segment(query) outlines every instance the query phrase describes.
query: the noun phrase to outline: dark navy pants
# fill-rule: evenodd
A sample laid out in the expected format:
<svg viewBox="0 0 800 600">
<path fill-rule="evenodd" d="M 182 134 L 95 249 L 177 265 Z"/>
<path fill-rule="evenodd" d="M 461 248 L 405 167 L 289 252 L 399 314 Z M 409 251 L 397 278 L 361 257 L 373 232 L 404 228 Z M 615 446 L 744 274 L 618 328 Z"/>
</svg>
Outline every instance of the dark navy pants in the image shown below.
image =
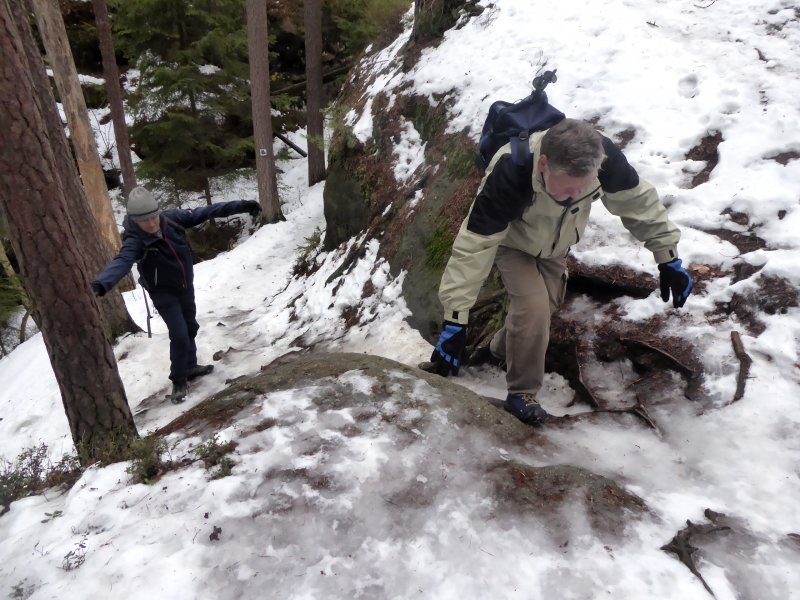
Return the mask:
<svg viewBox="0 0 800 600">
<path fill-rule="evenodd" d="M 175 382 L 185 382 L 189 370 L 197 364 L 196 347 L 195 339 L 200 326 L 196 320 L 196 308 L 193 288 L 185 291 L 168 292 L 164 291 L 155 291 L 150 293 L 153 304 L 166 324 L 169 332 L 171 365 L 169 379 Z"/>
</svg>

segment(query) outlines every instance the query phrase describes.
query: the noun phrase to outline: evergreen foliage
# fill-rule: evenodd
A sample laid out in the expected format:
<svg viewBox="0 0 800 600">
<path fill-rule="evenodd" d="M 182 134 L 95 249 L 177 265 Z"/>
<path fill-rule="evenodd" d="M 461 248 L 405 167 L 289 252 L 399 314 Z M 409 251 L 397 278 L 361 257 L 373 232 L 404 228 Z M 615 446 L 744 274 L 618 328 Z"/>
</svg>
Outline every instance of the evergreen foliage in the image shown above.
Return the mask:
<svg viewBox="0 0 800 600">
<path fill-rule="evenodd" d="M 0 274 L 0 325 L 4 325 L 8 320 L 10 316 L 18 310 L 21 305 L 21 299 L 17 290 L 8 280 L 4 275 Z"/>
<path fill-rule="evenodd" d="M 135 121 L 131 131 L 132 144 L 140 158 L 139 173 L 145 180 L 168 180 L 175 187 L 186 190 L 202 190 L 210 178 L 246 165 L 253 152 L 250 106 L 248 58 L 244 0 L 198 0 L 191 2 L 168 0 L 115 0 L 112 5 L 117 46 L 139 72 L 138 86 L 128 99 Z"/>
<path fill-rule="evenodd" d="M 137 175 L 175 198 L 182 192 L 203 191 L 209 180 L 255 164 L 250 92 L 245 0 L 109 0 L 116 47 L 121 59 L 136 70 L 128 74 L 136 88 L 126 97 L 134 122 L 129 132 L 133 149 L 142 160 L 137 166 Z M 410 0 L 323 0 L 324 70 L 346 64 L 376 38 L 399 31 L 401 15 L 410 8 Z M 272 71 L 273 87 L 278 89 L 300 83 L 293 96 L 273 95 L 272 106 L 284 115 L 272 126 L 278 130 L 296 127 L 302 120 L 302 101 L 304 70 L 302 51 L 304 26 L 302 5 L 267 0 L 270 23 L 270 62 L 278 67 Z"/>
<path fill-rule="evenodd" d="M 372 41 L 386 31 L 391 31 L 399 25 L 401 16 L 410 8 L 411 3 L 407 0 L 323 0 L 323 9 L 328 14 L 338 32 L 342 46 L 341 50 L 347 54 L 355 54 L 361 51 Z"/>
</svg>

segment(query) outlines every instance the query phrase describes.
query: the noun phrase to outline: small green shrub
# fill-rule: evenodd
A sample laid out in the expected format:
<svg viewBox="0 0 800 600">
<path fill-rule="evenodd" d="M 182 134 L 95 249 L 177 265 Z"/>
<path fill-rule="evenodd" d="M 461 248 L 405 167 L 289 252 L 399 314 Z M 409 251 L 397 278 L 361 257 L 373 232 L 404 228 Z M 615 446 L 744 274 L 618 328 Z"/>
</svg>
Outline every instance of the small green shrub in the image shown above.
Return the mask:
<svg viewBox="0 0 800 600">
<path fill-rule="evenodd" d="M 84 564 L 86 556 L 86 544 L 87 536 L 85 533 L 83 537 L 79 542 L 76 543 L 75 548 L 67 552 L 63 558 L 62 564 L 61 568 L 65 571 L 71 571 L 78 568 Z"/>
<path fill-rule="evenodd" d="M 204 463 L 205 468 L 211 475 L 213 480 L 231 475 L 231 470 L 235 463 L 228 455 L 236 448 L 236 442 L 232 441 L 223 444 L 219 442 L 216 433 L 214 436 L 196 448 L 194 452 Z"/>
<path fill-rule="evenodd" d="M 132 463 L 125 470 L 131 477 L 132 482 L 149 484 L 154 483 L 157 479 L 170 465 L 169 461 L 164 461 L 163 456 L 168 450 L 167 442 L 153 433 L 144 437 L 131 441 L 128 451 L 128 456 Z"/>
<path fill-rule="evenodd" d="M 474 0 L 430 0 L 420 3 L 415 11 L 415 19 L 413 33 L 415 40 L 424 41 L 440 39 L 446 31 L 456 25 L 462 13 L 466 11 L 471 14 Z"/>
<path fill-rule="evenodd" d="M 352 108 L 346 104 L 338 103 L 332 103 L 324 109 L 325 119 L 328 125 L 334 133 L 327 150 L 328 156 L 328 164 L 330 165 L 344 160 L 347 155 L 360 146 L 360 142 L 353 132 L 352 127 L 346 123 L 346 117 Z"/>
<path fill-rule="evenodd" d="M 18 499 L 33 495 L 53 487 L 69 487 L 79 478 L 82 472 L 77 455 L 66 455 L 54 465 L 50 460 L 48 454 L 48 447 L 44 444 L 23 450 L 13 462 L 3 460 L 0 466 L 0 508 L 4 512 L 11 503 Z"/>
<path fill-rule="evenodd" d="M 27 579 L 23 579 L 19 582 L 11 587 L 11 591 L 8 597 L 12 600 L 25 600 L 33 595 L 36 589 L 35 585 L 27 584 Z"/>
<path fill-rule="evenodd" d="M 294 276 L 305 276 L 313 272 L 315 260 L 322 248 L 322 231 L 318 226 L 309 237 L 305 238 L 305 243 L 297 247 L 297 257 L 292 271 Z"/>
<path fill-rule="evenodd" d="M 409 107 L 410 111 L 410 118 L 421 139 L 426 143 L 431 141 L 440 136 L 444 131 L 446 123 L 446 111 L 436 107 L 432 107 L 426 98 L 417 97 L 412 100 Z"/>
</svg>

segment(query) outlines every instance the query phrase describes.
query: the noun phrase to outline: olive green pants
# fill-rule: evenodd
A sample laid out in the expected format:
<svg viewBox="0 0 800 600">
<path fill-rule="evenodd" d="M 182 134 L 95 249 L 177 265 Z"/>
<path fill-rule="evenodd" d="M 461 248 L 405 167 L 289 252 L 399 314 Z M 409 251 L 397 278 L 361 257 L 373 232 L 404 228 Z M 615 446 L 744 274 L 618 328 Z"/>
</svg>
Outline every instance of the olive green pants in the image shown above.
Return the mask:
<svg viewBox="0 0 800 600">
<path fill-rule="evenodd" d="M 495 261 L 510 299 L 510 304 L 503 328 L 496 333 L 490 344 L 490 349 L 493 354 L 506 360 L 507 366 L 507 386 L 509 393 L 525 393 L 536 394 L 542 386 L 545 369 L 545 354 L 549 341 L 551 317 L 563 302 L 566 289 L 566 257 L 542 259 L 517 250 L 500 246 Z"/>
</svg>

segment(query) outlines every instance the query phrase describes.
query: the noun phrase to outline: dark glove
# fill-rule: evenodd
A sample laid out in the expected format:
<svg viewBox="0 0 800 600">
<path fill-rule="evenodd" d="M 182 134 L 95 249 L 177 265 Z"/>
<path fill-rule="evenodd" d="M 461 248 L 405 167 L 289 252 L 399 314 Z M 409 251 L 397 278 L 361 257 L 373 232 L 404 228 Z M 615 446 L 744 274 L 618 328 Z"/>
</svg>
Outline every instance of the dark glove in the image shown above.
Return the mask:
<svg viewBox="0 0 800 600">
<path fill-rule="evenodd" d="M 683 268 L 681 259 L 675 259 L 667 263 L 663 263 L 658 265 L 660 273 L 660 287 L 661 297 L 664 302 L 668 302 L 671 291 L 673 300 L 673 306 L 678 309 L 684 305 L 693 288 L 693 282 L 691 277 L 687 271 Z"/>
<path fill-rule="evenodd" d="M 459 370 L 466 343 L 466 326 L 451 322 L 445 321 L 439 339 L 430 359 L 436 368 L 435 372 L 440 375 L 446 377 L 452 372 L 453 375 L 458 375 Z"/>
<path fill-rule="evenodd" d="M 99 283 L 99 282 L 95 281 L 91 283 L 91 288 L 94 293 L 96 297 L 101 297 L 105 295 L 106 291 L 104 287 Z"/>
<path fill-rule="evenodd" d="M 252 218 L 256 218 L 262 210 L 259 202 L 250 200 L 244 202 L 246 212 L 250 214 Z"/>
</svg>

